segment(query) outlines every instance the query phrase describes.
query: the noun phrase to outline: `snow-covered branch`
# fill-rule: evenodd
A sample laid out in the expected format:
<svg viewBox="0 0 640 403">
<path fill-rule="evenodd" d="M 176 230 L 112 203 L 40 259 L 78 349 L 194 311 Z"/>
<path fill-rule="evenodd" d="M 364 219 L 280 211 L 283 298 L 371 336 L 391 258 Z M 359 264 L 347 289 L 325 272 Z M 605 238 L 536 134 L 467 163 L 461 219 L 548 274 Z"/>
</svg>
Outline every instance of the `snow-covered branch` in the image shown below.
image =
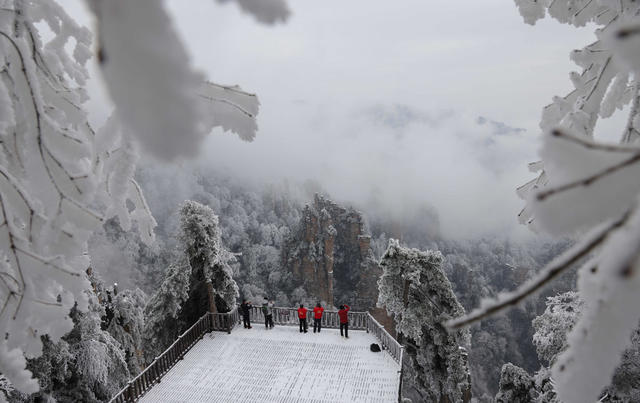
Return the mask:
<svg viewBox="0 0 640 403">
<path fill-rule="evenodd" d="M 286 22 L 290 14 L 290 11 L 285 0 L 217 0 L 219 3 L 234 2 L 239 6 L 242 11 L 253 16 L 257 21 L 266 24 L 275 24 L 281 22 Z"/>
<path fill-rule="evenodd" d="M 538 291 L 562 273 L 587 257 L 599 247 L 615 229 L 620 228 L 629 218 L 628 212 L 619 219 L 595 229 L 579 243 L 553 260 L 542 269 L 538 275 L 520 287 L 514 292 L 501 294 L 495 301 L 484 301 L 483 306 L 462 317 L 451 320 L 447 324 L 450 328 L 455 329 L 469 325 L 495 314 L 507 308 L 518 304 L 531 295 Z M 584 265 L 591 270 L 597 270 L 594 262 L 590 261 Z"/>
<path fill-rule="evenodd" d="M 454 327 L 463 326 L 520 301 L 543 286 L 560 273 L 588 256 L 592 256 L 588 263 L 579 269 L 579 297 L 585 301 L 582 314 L 568 337 L 568 348 L 557 360 L 552 369 L 559 400 L 569 403 L 598 400 L 605 386 L 609 383 L 623 351 L 631 342 L 631 336 L 640 318 L 638 311 L 640 282 L 640 215 L 637 207 L 640 200 L 640 151 L 636 145 L 640 128 L 638 88 L 637 78 L 640 73 L 640 3 L 630 0 L 613 1 L 599 0 L 515 0 L 526 22 L 533 23 L 547 14 L 561 22 L 581 26 L 591 21 L 600 27 L 596 32 L 599 40 L 572 54 L 572 59 L 583 68 L 582 74 L 572 73 L 571 78 L 576 89 L 563 98 L 555 97 L 554 103 L 544 109 L 541 127 L 545 133 L 541 155 L 544 166 L 537 162 L 536 169 L 542 169 L 539 177 L 520 187 L 517 193 L 528 202 L 520 217 L 521 222 L 534 223 L 537 228 L 555 235 L 588 232 L 579 243 L 543 269 L 539 276 L 497 302 L 489 303 L 467 317 L 450 323 Z M 621 142 L 631 146 L 604 144 L 592 139 L 598 117 L 607 118 L 631 102 L 630 112 Z"/>
<path fill-rule="evenodd" d="M 256 96 L 243 91 L 238 87 L 222 86 L 205 81 L 204 75 L 192 68 L 187 50 L 175 30 L 162 2 L 154 0 L 141 0 L 133 2 L 126 0 L 101 1 L 87 0 L 97 18 L 100 66 L 110 94 L 116 106 L 116 114 L 122 123 L 124 134 L 139 142 L 143 151 L 161 159 L 169 160 L 196 155 L 204 138 L 215 126 L 237 133 L 242 140 L 253 141 L 257 130 L 256 120 L 259 104 Z M 262 2 L 245 1 L 253 9 L 272 9 Z"/>
</svg>

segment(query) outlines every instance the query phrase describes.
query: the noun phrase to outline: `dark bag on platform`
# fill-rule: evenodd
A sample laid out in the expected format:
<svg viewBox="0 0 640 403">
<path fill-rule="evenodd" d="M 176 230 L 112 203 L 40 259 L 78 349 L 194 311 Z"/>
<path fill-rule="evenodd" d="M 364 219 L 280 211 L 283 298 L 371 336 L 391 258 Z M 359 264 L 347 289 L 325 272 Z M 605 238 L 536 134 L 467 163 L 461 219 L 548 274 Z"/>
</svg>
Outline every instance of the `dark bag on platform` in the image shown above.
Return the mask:
<svg viewBox="0 0 640 403">
<path fill-rule="evenodd" d="M 379 345 L 375 343 L 372 343 L 370 346 L 370 350 L 373 352 L 381 352 L 381 349 Z"/>
</svg>

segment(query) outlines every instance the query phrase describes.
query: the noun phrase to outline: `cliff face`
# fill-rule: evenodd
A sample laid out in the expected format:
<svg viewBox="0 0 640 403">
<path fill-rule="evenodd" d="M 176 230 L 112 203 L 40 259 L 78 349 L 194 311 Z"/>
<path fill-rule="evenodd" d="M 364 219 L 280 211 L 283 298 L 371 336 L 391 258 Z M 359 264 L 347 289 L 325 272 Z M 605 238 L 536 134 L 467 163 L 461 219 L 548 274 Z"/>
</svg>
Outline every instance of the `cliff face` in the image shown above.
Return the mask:
<svg viewBox="0 0 640 403">
<path fill-rule="evenodd" d="M 312 205 L 306 206 L 299 226 L 286 243 L 283 249 L 284 267 L 293 274 L 294 281 L 303 286 L 308 295 L 323 301 L 329 306 L 334 305 L 349 304 L 355 310 L 366 310 L 375 307 L 377 299 L 377 281 L 381 272 L 370 247 L 370 237 L 364 233 L 364 222 L 361 214 L 352 208 L 344 208 L 316 194 Z"/>
</svg>

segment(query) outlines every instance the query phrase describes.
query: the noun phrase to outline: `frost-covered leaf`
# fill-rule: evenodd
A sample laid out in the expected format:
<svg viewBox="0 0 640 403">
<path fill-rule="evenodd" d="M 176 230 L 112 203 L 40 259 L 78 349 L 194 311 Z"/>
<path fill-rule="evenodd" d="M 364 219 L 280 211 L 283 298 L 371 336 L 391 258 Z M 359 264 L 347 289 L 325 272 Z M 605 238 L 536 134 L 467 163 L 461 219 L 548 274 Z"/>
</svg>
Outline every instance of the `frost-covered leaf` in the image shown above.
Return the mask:
<svg viewBox="0 0 640 403">
<path fill-rule="evenodd" d="M 89 0 L 98 21 L 99 61 L 108 88 L 127 133 L 135 137 L 141 144 L 142 150 L 162 159 L 170 160 L 180 157 L 195 156 L 205 135 L 201 121 L 203 111 L 196 94 L 203 80 L 202 75 L 191 68 L 189 56 L 161 2 L 154 0 L 130 1 L 126 0 L 102 1 Z"/>
<path fill-rule="evenodd" d="M 640 172 L 640 164 L 630 164 L 606 175 L 600 175 L 611 167 L 618 166 L 634 158 L 640 151 L 637 147 L 612 145 L 611 151 L 590 140 L 558 130 L 546 135 L 543 140 L 543 146 L 539 154 L 545 160 L 545 171 L 549 178 L 547 185 L 529 194 L 529 203 L 536 217 L 536 227 L 554 234 L 565 234 L 590 228 L 610 218 L 619 216 L 634 203 L 636 195 L 640 190 L 640 184 L 637 179 Z"/>
<path fill-rule="evenodd" d="M 231 1 L 236 2 L 242 11 L 251 15 L 258 21 L 265 24 L 275 24 L 279 22 L 286 22 L 290 14 L 290 11 L 285 0 L 218 0 L 219 3 L 225 3 Z"/>
<path fill-rule="evenodd" d="M 5 2 L 0 17 L 1 42 L 0 109 L 4 126 L 0 159 L 0 326 L 7 351 L 17 351 L 32 359 L 42 353 L 42 336 L 46 335 L 55 343 L 74 326 L 68 312 L 75 306 L 80 310 L 86 310 L 89 302 L 84 291 L 91 287 L 85 275 L 88 266 L 87 241 L 92 232 L 103 223 L 104 213 L 113 211 L 114 203 L 127 203 L 116 185 L 114 195 L 105 190 L 112 172 L 105 167 L 113 150 L 105 148 L 122 143 L 118 133 L 102 138 L 103 133 L 94 133 L 88 122 L 83 105 L 87 98 L 83 85 L 88 77 L 85 65 L 91 44 L 90 31 L 74 22 L 54 0 Z M 18 390 L 31 391 L 29 384 L 15 372 L 2 370 Z M 133 172 L 129 163 L 118 178 L 130 189 Z M 134 218 L 145 222 L 144 228 L 147 233 L 152 229 L 152 218 L 146 217 L 136 208 Z M 52 33 L 41 37 L 37 23 L 45 23 Z M 137 195 L 137 206 L 144 206 L 144 199 Z"/>
<path fill-rule="evenodd" d="M 224 130 L 234 132 L 243 140 L 248 141 L 252 141 L 255 137 L 257 129 L 256 116 L 258 113 L 260 104 L 256 95 L 242 91 L 238 86 L 224 86 L 209 82 L 205 82 L 200 88 L 198 95 L 203 102 L 203 106 L 208 112 L 205 118 L 205 129 L 207 132 L 216 127 L 220 127 Z"/>
<path fill-rule="evenodd" d="M 33 379 L 31 372 L 25 369 L 26 365 L 26 361 L 24 356 L 22 350 L 18 348 L 10 349 L 6 341 L 0 341 L 0 372 L 9 379 L 10 379 L 14 387 L 26 393 L 35 393 L 39 388 L 37 381 Z"/>
</svg>

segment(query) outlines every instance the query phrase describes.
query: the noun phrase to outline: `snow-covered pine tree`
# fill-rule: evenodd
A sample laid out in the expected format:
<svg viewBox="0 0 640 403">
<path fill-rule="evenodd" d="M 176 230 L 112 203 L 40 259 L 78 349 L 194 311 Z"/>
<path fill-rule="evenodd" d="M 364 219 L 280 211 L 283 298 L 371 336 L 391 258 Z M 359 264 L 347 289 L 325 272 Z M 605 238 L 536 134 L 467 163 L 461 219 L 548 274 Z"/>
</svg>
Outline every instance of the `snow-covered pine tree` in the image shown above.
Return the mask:
<svg viewBox="0 0 640 403">
<path fill-rule="evenodd" d="M 544 132 L 543 144 L 540 153 L 543 162 L 531 164 L 531 169 L 535 171 L 544 169 L 539 177 L 518 189 L 518 193 L 528 202 L 520 216 L 522 221 L 554 235 L 584 233 L 580 242 L 548 264 L 537 276 L 515 292 L 504 296 L 461 319 L 449 323 L 454 329 L 520 302 L 571 267 L 580 264 L 578 287 L 580 297 L 584 302 L 583 312 L 567 338 L 569 347 L 559 356 L 551 370 L 559 398 L 566 403 L 596 401 L 610 382 L 624 350 L 629 346 L 640 317 L 640 226 L 640 148 L 638 144 L 640 125 L 640 105 L 638 75 L 640 71 L 640 4 L 632 0 L 515 0 L 526 22 L 533 23 L 547 14 L 561 22 L 578 26 L 595 23 L 597 40 L 583 49 L 572 53 L 572 58 L 584 71 L 570 75 L 576 89 L 565 97 L 556 97 L 553 104 L 544 109 L 541 125 Z M 622 145 L 599 142 L 595 130 L 598 117 L 606 117 L 631 102 L 627 124 L 620 131 Z"/>
<path fill-rule="evenodd" d="M 233 272 L 229 263 L 235 260 L 234 255 L 227 251 L 222 244 L 218 218 L 209 207 L 196 202 L 187 200 L 182 205 L 180 210 L 181 218 L 181 232 L 180 239 L 187 259 L 191 268 L 191 276 L 189 294 L 189 298 L 183 307 L 183 320 L 190 324 L 202 315 L 208 311 L 228 312 L 235 307 L 236 299 L 239 295 L 237 285 L 233 278 Z"/>
<path fill-rule="evenodd" d="M 130 376 L 125 355 L 120 343 L 103 328 L 108 302 L 105 298 L 107 291 L 97 273 L 87 270 L 92 287 L 86 291 L 89 301 L 89 308 L 86 312 L 73 307 L 70 314 L 74 325 L 72 330 L 55 343 L 46 335 L 42 337 L 44 347 L 42 356 L 30 360 L 27 367 L 39 381 L 41 391 L 30 395 L 14 392 L 11 396 L 11 402 L 34 402 L 47 401 L 52 398 L 60 402 L 99 402 L 107 400 L 123 386 Z"/>
<path fill-rule="evenodd" d="M 144 310 L 145 319 L 143 336 L 144 340 L 144 355 L 147 362 L 151 361 L 176 339 L 179 333 L 178 315 L 182 306 L 189 296 L 191 269 L 187 260 L 184 255 L 179 261 L 169 266 L 166 272 L 165 278 L 158 290 L 149 300 Z"/>
<path fill-rule="evenodd" d="M 111 289 L 111 301 L 108 306 L 112 314 L 112 319 L 107 325 L 106 329 L 111 335 L 120 345 L 125 356 L 130 374 L 138 374 L 143 369 L 145 365 L 143 353 L 143 344 L 144 320 L 145 294 L 139 289 L 126 289 L 122 291 L 117 291 L 116 286 Z"/>
<path fill-rule="evenodd" d="M 415 388 L 424 401 L 444 401 L 457 402 L 470 400 L 470 380 L 466 351 L 469 347 L 470 337 L 469 331 L 465 329 L 450 332 L 443 326 L 446 321 L 464 314 L 464 309 L 454 295 L 451 284 L 441 268 L 443 257 L 439 251 L 423 251 L 401 247 L 397 240 L 390 239 L 388 247 L 380 262 L 383 272 L 379 280 L 379 294 L 378 305 L 385 308 L 395 321 L 397 331 L 405 348 L 405 356 L 411 363 Z"/>
<path fill-rule="evenodd" d="M 190 326 L 200 317 L 211 309 L 226 312 L 234 308 L 238 294 L 238 288 L 232 276 L 232 271 L 229 263 L 236 258 L 222 246 L 217 217 L 210 208 L 199 203 L 187 200 L 182 205 L 180 210 L 181 222 L 181 230 L 180 239 L 183 251 L 179 261 L 171 265 L 160 288 L 150 299 L 145 309 L 145 357 L 149 361 L 164 350 L 180 333 Z"/>
</svg>

